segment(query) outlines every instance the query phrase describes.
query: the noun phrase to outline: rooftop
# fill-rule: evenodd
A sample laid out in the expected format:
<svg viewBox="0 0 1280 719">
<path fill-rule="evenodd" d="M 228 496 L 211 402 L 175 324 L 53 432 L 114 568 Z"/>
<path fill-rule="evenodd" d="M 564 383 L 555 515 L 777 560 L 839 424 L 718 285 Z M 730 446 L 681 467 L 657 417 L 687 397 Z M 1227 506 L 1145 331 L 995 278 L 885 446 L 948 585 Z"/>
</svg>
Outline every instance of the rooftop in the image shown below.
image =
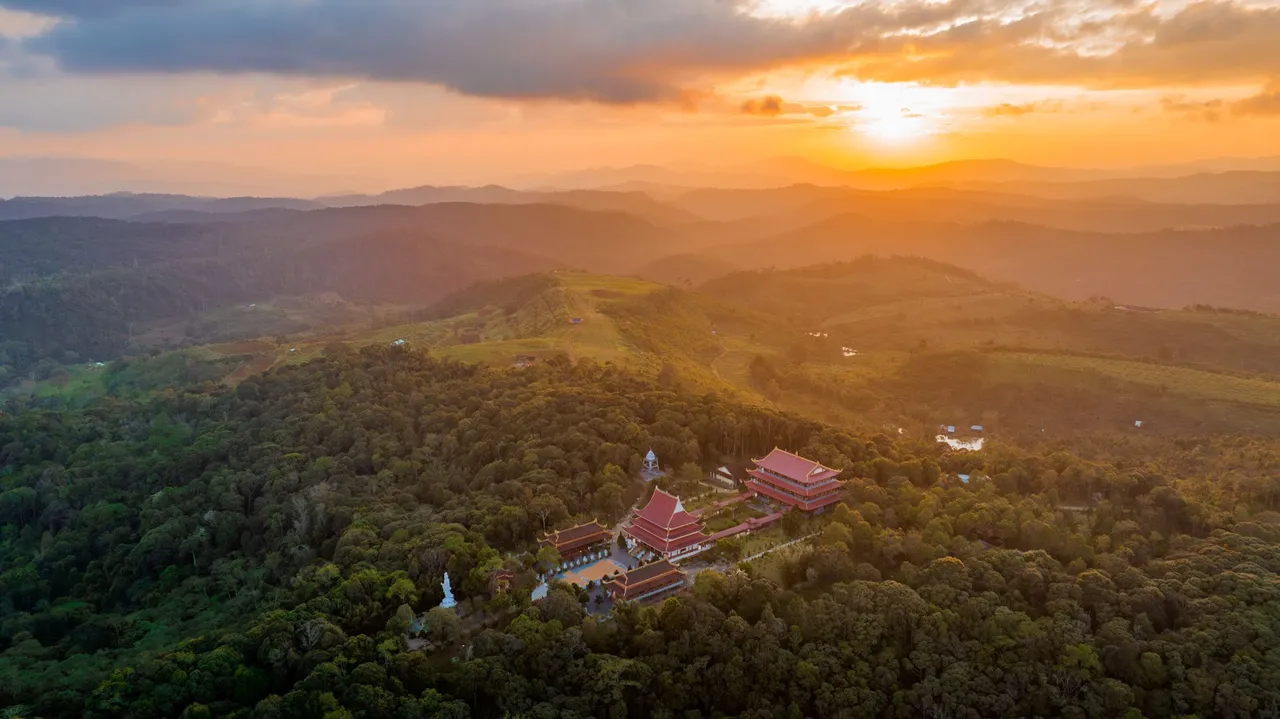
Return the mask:
<svg viewBox="0 0 1280 719">
<path fill-rule="evenodd" d="M 698 518 L 685 510 L 679 498 L 660 489 L 656 489 L 648 503 L 637 514 L 637 518 L 642 519 L 666 530 L 698 523 Z"/>
<path fill-rule="evenodd" d="M 555 544 L 563 544 L 580 540 L 587 538 L 599 533 L 607 533 L 607 530 L 597 521 L 593 521 L 588 523 L 565 529 L 548 533 L 545 539 L 549 542 Z"/>
<path fill-rule="evenodd" d="M 745 482 L 748 478 L 748 472 L 751 468 L 751 464 L 747 462 L 729 462 L 720 466 L 716 471 L 737 480 Z"/>
<path fill-rule="evenodd" d="M 670 573 L 682 573 L 677 567 L 666 560 L 661 560 L 624 573 L 614 580 L 622 586 L 634 586 L 660 577 Z"/>
<path fill-rule="evenodd" d="M 827 467 L 819 463 L 775 447 L 766 457 L 754 460 L 757 466 L 768 471 L 793 480 L 802 484 L 814 483 L 827 480 L 838 476 L 840 470 Z"/>
</svg>

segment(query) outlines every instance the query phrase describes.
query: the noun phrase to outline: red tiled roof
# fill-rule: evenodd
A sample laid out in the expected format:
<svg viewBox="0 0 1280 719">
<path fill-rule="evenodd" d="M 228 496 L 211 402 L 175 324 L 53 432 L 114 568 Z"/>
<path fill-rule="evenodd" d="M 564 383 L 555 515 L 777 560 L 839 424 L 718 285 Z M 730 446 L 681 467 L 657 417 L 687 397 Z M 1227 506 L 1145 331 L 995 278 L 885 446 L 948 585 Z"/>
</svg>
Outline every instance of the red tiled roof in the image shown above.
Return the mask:
<svg viewBox="0 0 1280 719">
<path fill-rule="evenodd" d="M 581 547 L 608 539 L 608 530 L 595 521 L 589 523 L 562 530 L 550 532 L 540 541 L 543 546 L 554 546 L 562 550 Z"/>
<path fill-rule="evenodd" d="M 765 496 L 806 511 L 811 511 L 840 501 L 844 496 L 843 492 L 837 491 L 831 494 L 807 500 L 790 496 L 763 482 L 753 481 L 748 486 L 754 490 Z"/>
<path fill-rule="evenodd" d="M 660 552 L 665 553 L 677 551 L 693 545 L 707 541 L 708 535 L 703 534 L 700 530 L 679 536 L 665 536 L 642 524 L 634 523 L 624 528 L 626 534 Z"/>
<path fill-rule="evenodd" d="M 678 497 L 672 495 L 660 489 L 656 489 L 649 502 L 637 514 L 637 519 L 642 519 L 660 528 L 671 530 L 689 525 L 698 523 L 698 518 L 685 511 Z"/>
<path fill-rule="evenodd" d="M 783 481 L 765 472 L 758 470 L 751 470 L 751 478 L 747 484 L 748 488 L 753 488 L 757 484 L 766 484 L 777 487 L 802 496 L 807 499 L 824 494 L 841 485 L 840 481 L 828 481 L 822 484 L 815 484 L 805 485 Z"/>
<path fill-rule="evenodd" d="M 679 498 L 661 490 L 656 490 L 649 502 L 623 530 L 629 536 L 662 553 L 677 551 L 707 541 L 707 535 L 703 534 L 699 518 L 683 509 Z"/>
<path fill-rule="evenodd" d="M 833 469 L 778 448 L 774 448 L 766 457 L 753 460 L 758 467 L 788 478 L 798 483 L 809 484 L 820 482 L 839 476 L 840 470 Z"/>
<path fill-rule="evenodd" d="M 629 598 L 665 586 L 675 586 L 684 582 L 685 576 L 683 572 L 666 560 L 662 560 L 638 568 L 625 573 L 609 582 L 609 588 L 615 597 Z"/>
</svg>

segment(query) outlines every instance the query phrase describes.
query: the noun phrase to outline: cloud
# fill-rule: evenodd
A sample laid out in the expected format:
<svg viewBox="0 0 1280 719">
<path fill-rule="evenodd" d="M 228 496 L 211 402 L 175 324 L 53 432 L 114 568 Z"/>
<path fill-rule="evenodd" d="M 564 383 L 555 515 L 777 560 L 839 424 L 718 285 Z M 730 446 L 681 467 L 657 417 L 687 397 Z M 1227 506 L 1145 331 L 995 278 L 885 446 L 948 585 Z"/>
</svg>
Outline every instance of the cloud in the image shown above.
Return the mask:
<svg viewBox="0 0 1280 719">
<path fill-rule="evenodd" d="M 1161 98 L 1161 106 L 1164 112 L 1182 115 L 1210 122 L 1216 122 L 1222 119 L 1223 111 L 1226 103 L 1220 98 L 1205 100 L 1188 99 L 1185 95 L 1174 95 Z"/>
<path fill-rule="evenodd" d="M 1280 115 L 1280 80 L 1270 84 L 1259 94 L 1238 101 L 1232 104 L 1232 111 L 1238 115 L 1255 116 L 1267 116 Z"/>
<path fill-rule="evenodd" d="M 826 118 L 834 115 L 856 111 L 861 106 L 851 105 L 808 104 L 794 102 L 786 102 L 781 97 L 774 95 L 768 95 L 758 98 L 748 99 L 740 105 L 740 111 L 744 114 L 772 118 L 784 115 L 808 115 L 818 118 Z"/>
<path fill-rule="evenodd" d="M 19 38 L 39 34 L 45 31 L 57 21 L 47 16 L 31 14 L 26 12 L 11 10 L 0 7 L 0 43 L 7 38 Z"/>
<path fill-rule="evenodd" d="M 56 17 L 101 17 L 129 7 L 156 7 L 177 4 L 188 0 L 3 0 L 0 5 L 16 10 Z"/>
<path fill-rule="evenodd" d="M 1280 7 L 1247 5 L 1241 2 L 1219 1 L 1194 2 L 1179 9 L 1175 3 L 1159 2 L 1128 5 L 1067 0 L 1044 4 L 1030 12 L 1003 17 L 996 13 L 980 16 L 930 34 L 884 38 L 847 62 L 840 74 L 884 81 L 926 81 L 942 84 L 979 81 L 1076 85 L 1094 88 L 1141 88 L 1231 81 L 1280 74 Z"/>
<path fill-rule="evenodd" d="M 137 123 L 160 126 L 186 125 L 201 118 L 208 112 L 200 103 L 200 93 L 205 84 L 171 78 L 163 82 L 141 78 L 121 79 L 106 84 L 90 78 L 60 77 L 34 74 L 29 76 L 0 77 L 0 127 L 10 127 L 29 132 L 70 133 L 87 132 L 107 127 Z"/>
<path fill-rule="evenodd" d="M 25 50 L 55 58 L 65 72 L 84 74 L 189 73 L 264 74 L 433 84 L 470 96 L 516 99 L 554 99 L 621 104 L 685 101 L 725 80 L 782 66 L 839 66 L 842 74 L 870 80 L 955 84 L 982 81 L 1076 85 L 1107 88 L 1173 86 L 1280 75 L 1280 8 L 1245 0 L 1123 2 L 1107 0 L 870 0 L 796 18 L 754 15 L 751 0 L 257 0 L 0 0 L 0 6 L 57 16 L 62 20 L 22 42 Z M 775 111 L 767 104 L 741 107 L 745 113 L 767 116 Z"/>
<path fill-rule="evenodd" d="M 54 56 L 67 71 L 83 73 L 183 72 L 267 73 L 436 83 L 469 95 L 515 98 L 553 98 L 621 103 L 679 99 L 706 75 L 744 71 L 839 54 L 862 35 L 896 31 L 927 16 L 945 16 L 945 10 L 903 15 L 872 6 L 859 6 L 803 23 L 750 16 L 747 0 L 420 0 L 204 0 L 150 7 L 137 3 L 113 3 L 111 8 L 89 15 L 85 4 L 60 0 L 72 17 L 25 43 L 29 50 Z M 924 8 L 928 0 L 911 0 Z"/>
<path fill-rule="evenodd" d="M 767 96 L 759 99 L 749 99 L 742 104 L 741 109 L 743 113 L 751 115 L 760 115 L 768 117 L 774 117 L 783 113 L 784 102 L 779 96 Z"/>
<path fill-rule="evenodd" d="M 1062 108 L 1062 101 L 1043 101 L 1020 103 L 1003 103 L 982 109 L 981 114 L 988 118 L 998 118 L 1003 117 L 1018 118 L 1032 113 L 1059 112 Z"/>
</svg>

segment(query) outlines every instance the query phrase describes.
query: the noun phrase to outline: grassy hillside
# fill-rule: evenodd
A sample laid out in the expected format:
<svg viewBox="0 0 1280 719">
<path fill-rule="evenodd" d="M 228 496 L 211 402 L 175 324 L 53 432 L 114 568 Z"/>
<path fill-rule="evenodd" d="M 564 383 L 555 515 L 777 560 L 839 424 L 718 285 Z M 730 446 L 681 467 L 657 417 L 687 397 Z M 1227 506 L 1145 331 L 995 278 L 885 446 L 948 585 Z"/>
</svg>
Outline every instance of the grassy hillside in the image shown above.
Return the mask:
<svg viewBox="0 0 1280 719">
<path fill-rule="evenodd" d="M 1143 436 L 1172 436 L 1209 432 L 1280 432 L 1280 318 L 1254 314 L 1201 311 L 1155 312 L 1123 310 L 1107 303 L 1069 303 L 930 260 L 865 258 L 854 262 L 784 271 L 738 273 L 704 284 L 695 293 L 639 280 L 567 272 L 482 284 L 435 304 L 430 321 L 351 336 L 348 342 L 408 340 L 450 357 L 508 367 L 522 355 L 620 362 L 676 382 L 740 395 L 845 426 L 930 438 L 939 424 L 984 424 L 993 437 L 1030 443 L 1136 431 L 1134 421 L 1144 420 Z"/>
<path fill-rule="evenodd" d="M 1164 437 L 1223 432 L 1280 433 L 1280 317 L 1208 310 L 1165 312 L 1119 309 L 1111 303 L 1071 303 L 1040 295 L 937 261 L 908 258 L 865 258 L 853 262 L 782 271 L 736 273 L 705 284 L 694 292 L 640 279 L 563 271 L 485 282 L 457 291 L 399 323 L 359 323 L 211 346 L 202 351 L 235 364 L 221 380 L 233 384 L 276 365 L 293 364 L 367 344 L 426 348 L 441 356 L 503 368 L 540 363 L 556 357 L 621 364 L 668 383 L 728 394 L 857 429 L 931 439 L 939 424 L 982 424 L 993 438 L 1035 444 L 1099 436 Z"/>
<path fill-rule="evenodd" d="M 1202 310 L 1153 312 L 1101 302 L 1070 303 L 987 280 L 966 270 L 928 260 L 908 258 L 864 258 L 853 262 L 781 271 L 735 273 L 703 285 L 699 292 L 772 321 L 772 333 L 725 339 L 729 350 L 714 363 L 720 377 L 753 389 L 778 404 L 824 420 L 875 430 L 903 431 L 927 437 L 940 424 L 984 424 L 993 435 L 1024 442 L 1097 433 L 1130 432 L 1141 419 L 1148 434 L 1280 431 L 1280 317 Z M 755 339 L 768 335 L 772 347 Z"/>
</svg>

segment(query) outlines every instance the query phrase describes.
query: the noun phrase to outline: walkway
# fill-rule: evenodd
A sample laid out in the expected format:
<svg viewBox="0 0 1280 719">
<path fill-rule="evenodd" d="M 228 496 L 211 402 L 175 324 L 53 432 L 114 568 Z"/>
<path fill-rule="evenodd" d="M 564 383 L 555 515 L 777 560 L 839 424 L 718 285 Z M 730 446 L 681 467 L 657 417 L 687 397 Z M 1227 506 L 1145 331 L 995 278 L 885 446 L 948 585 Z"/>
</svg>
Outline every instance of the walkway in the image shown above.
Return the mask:
<svg viewBox="0 0 1280 719">
<path fill-rule="evenodd" d="M 813 533 L 781 544 L 736 561 L 732 562 L 722 560 L 712 563 L 701 563 L 693 562 L 685 564 L 681 564 L 681 568 L 692 577 L 704 571 L 712 570 L 723 573 L 729 571 L 732 567 L 744 562 L 750 562 L 772 553 L 795 545 L 815 537 L 819 533 Z"/>
<path fill-rule="evenodd" d="M 751 556 L 744 558 L 739 562 L 750 562 L 774 552 L 794 545 L 812 538 L 819 534 L 815 532 L 770 548 Z"/>
</svg>

